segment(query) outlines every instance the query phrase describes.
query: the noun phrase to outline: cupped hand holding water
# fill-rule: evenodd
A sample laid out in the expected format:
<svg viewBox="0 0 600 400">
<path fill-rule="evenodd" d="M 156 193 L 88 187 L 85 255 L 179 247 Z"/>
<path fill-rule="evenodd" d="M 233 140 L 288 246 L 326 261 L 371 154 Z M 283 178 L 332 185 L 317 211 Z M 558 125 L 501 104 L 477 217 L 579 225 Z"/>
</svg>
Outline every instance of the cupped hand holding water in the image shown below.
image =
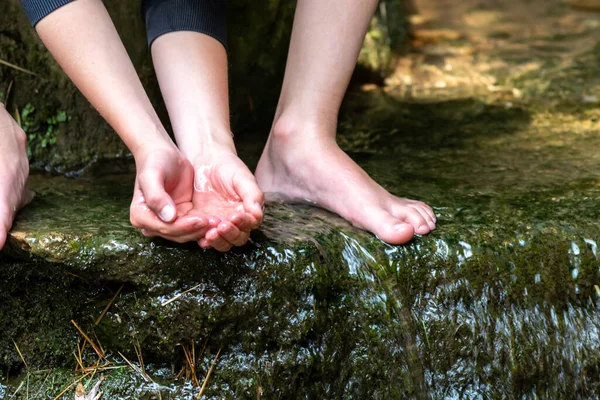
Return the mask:
<svg viewBox="0 0 600 400">
<path fill-rule="evenodd" d="M 233 247 L 243 245 L 248 241 L 251 230 L 258 228 L 262 221 L 264 197 L 253 174 L 234 152 L 211 152 L 207 155 L 201 155 L 194 158 L 192 162 L 195 174 L 193 200 L 194 210 L 198 209 L 220 219 L 220 224 L 208 230 L 205 237 L 198 241 L 199 245 L 204 248 L 212 247 L 220 251 L 227 251 Z"/>
<path fill-rule="evenodd" d="M 251 230 L 259 227 L 263 214 L 262 208 L 263 196 L 251 172 L 235 154 L 223 153 L 195 157 L 193 164 L 175 149 L 163 149 L 159 151 L 150 151 L 135 159 L 138 170 L 133 201 L 131 205 L 131 222 L 147 236 L 159 236 L 169 240 L 182 243 L 196 240 L 202 248 L 214 248 L 220 251 L 226 251 L 235 246 L 241 246 L 247 242 Z"/>
</svg>

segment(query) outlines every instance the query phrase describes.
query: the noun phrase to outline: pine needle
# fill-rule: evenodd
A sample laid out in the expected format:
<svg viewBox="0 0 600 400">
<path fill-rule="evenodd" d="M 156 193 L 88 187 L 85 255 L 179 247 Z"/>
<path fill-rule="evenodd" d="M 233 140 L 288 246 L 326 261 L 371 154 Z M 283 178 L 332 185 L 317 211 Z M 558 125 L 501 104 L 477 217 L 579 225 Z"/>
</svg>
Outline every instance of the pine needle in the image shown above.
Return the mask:
<svg viewBox="0 0 600 400">
<path fill-rule="evenodd" d="M 27 364 L 17 344 L 13 338 L 13 342 L 16 349 L 27 370 L 29 369 Z"/>
<path fill-rule="evenodd" d="M 101 348 L 98 347 L 90 338 L 77 324 L 74 320 L 71 320 L 72 323 L 84 338 L 92 347 L 97 354 L 101 359 L 104 358 L 105 355 Z"/>
<path fill-rule="evenodd" d="M 196 399 L 201 399 L 202 396 L 205 390 L 208 383 L 208 381 L 216 365 L 216 363 L 221 352 L 222 348 L 222 346 L 218 351 L 208 372 L 205 378 L 202 386 L 200 390 L 200 391 L 196 397 Z"/>
<path fill-rule="evenodd" d="M 28 70 L 13 64 L 1 59 L 0 60 L 0 64 L 4 65 L 24 73 L 29 74 L 35 76 L 37 76 L 38 75 L 33 72 Z"/>
<path fill-rule="evenodd" d="M 80 377 L 64 389 L 61 393 L 56 396 L 53 400 L 57 400 L 62 397 L 65 393 L 73 387 L 79 382 L 85 378 L 90 373 L 85 373 Z"/>
<path fill-rule="evenodd" d="M 106 306 L 102 313 L 101 314 L 95 322 L 95 326 L 98 326 L 102 319 L 105 315 L 120 293 L 124 286 L 125 285 L 121 285 L 121 286 L 117 291 L 113 297 Z"/>
<path fill-rule="evenodd" d="M 118 353 L 129 366 L 145 380 L 148 382 L 153 382 L 151 378 L 139 367 L 135 365 L 130 361 L 120 352 L 118 352 Z"/>
<path fill-rule="evenodd" d="M 4 100 L 4 104 L 7 106 L 9 101 L 12 88 L 13 86 L 14 80 L 15 79 L 11 80 L 9 84 L 6 92 L 6 96 Z"/>
<path fill-rule="evenodd" d="M 165 306 L 176 300 L 185 294 L 190 292 L 196 289 L 202 285 L 200 284 L 197 285 L 178 294 L 172 298 L 162 303 L 161 306 Z"/>
<path fill-rule="evenodd" d="M 183 347 L 184 355 L 185 356 L 191 377 L 192 383 L 195 388 L 200 386 L 198 379 L 197 380 L 196 364 L 195 347 L 193 342 L 192 344 L 192 350 L 191 353 L 188 347 Z"/>
</svg>

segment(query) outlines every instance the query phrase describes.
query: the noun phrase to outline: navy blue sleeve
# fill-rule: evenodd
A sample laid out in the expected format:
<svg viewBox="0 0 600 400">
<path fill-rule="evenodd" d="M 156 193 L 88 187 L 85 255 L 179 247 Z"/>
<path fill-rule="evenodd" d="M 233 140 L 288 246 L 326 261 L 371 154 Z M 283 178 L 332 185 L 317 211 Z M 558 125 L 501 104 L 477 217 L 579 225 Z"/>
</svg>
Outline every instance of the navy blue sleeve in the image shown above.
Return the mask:
<svg viewBox="0 0 600 400">
<path fill-rule="evenodd" d="M 216 39 L 226 47 L 226 0 L 143 0 L 142 5 L 142 10 L 146 23 L 148 40 L 149 46 L 158 37 L 163 34 L 176 31 L 192 31 L 202 33 L 210 36 Z"/>
<path fill-rule="evenodd" d="M 158 37 L 166 33 L 177 31 L 194 31 L 208 35 L 216 39 L 226 47 L 226 38 L 227 34 L 226 23 L 226 0 L 142 0 L 142 11 L 146 24 L 148 41 L 149 45 Z M 20 0 L 23 8 L 33 26 L 46 16 L 58 8 L 75 0 Z"/>
<path fill-rule="evenodd" d="M 20 0 L 22 7 L 27 15 L 32 25 L 35 26 L 39 21 L 52 12 L 57 9 L 64 5 L 69 3 L 74 0 Z"/>
</svg>

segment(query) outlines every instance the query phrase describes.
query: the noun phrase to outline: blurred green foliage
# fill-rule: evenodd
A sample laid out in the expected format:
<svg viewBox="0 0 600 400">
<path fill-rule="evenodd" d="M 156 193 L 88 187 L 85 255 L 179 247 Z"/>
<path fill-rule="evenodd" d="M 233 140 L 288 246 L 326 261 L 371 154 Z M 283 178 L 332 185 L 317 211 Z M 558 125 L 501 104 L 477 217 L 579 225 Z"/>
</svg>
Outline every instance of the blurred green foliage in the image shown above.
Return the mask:
<svg viewBox="0 0 600 400">
<path fill-rule="evenodd" d="M 37 115 L 35 106 L 29 102 L 21 111 L 16 118 L 27 135 L 28 140 L 27 145 L 27 149 L 28 157 L 31 158 L 47 148 L 56 144 L 58 129 L 58 125 L 70 119 L 67 115 L 65 111 L 59 111 L 54 115 L 45 119 Z"/>
</svg>

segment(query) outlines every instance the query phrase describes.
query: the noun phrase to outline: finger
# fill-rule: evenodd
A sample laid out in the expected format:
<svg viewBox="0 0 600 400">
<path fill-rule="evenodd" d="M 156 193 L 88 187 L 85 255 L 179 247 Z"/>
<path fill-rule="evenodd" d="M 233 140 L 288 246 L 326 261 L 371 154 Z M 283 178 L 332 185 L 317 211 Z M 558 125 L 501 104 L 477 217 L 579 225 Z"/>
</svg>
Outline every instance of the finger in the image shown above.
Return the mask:
<svg viewBox="0 0 600 400">
<path fill-rule="evenodd" d="M 143 194 L 147 205 L 163 222 L 172 222 L 176 217 L 176 211 L 174 202 L 164 188 L 165 180 L 163 173 L 157 170 L 150 170 L 141 172 L 138 178 L 140 190 Z"/>
<path fill-rule="evenodd" d="M 199 240 L 198 243 L 199 246 L 204 249 L 210 249 L 211 247 L 209 243 L 206 239 L 207 238 L 203 238 Z"/>
<path fill-rule="evenodd" d="M 258 227 L 259 223 L 254 217 L 244 211 L 243 213 L 237 213 L 233 215 L 230 219 L 233 224 L 241 231 L 249 231 Z"/>
<path fill-rule="evenodd" d="M 245 211 L 249 213 L 257 220 L 262 222 L 263 215 L 264 195 L 258 185 L 254 176 L 249 172 L 237 175 L 233 183 L 235 191 L 242 199 Z"/>
<path fill-rule="evenodd" d="M 209 245 L 215 249 L 222 252 L 228 251 L 233 245 L 227 241 L 219 234 L 218 229 L 214 228 L 207 232 L 205 237 Z"/>
<path fill-rule="evenodd" d="M 131 218 L 132 224 L 139 229 L 145 229 L 149 231 L 159 232 L 158 236 L 166 237 L 180 237 L 185 238 L 194 237 L 201 230 L 207 231 L 211 225 L 208 218 L 199 216 L 189 216 L 185 215 L 180 217 L 172 223 L 166 223 L 162 221 L 150 210 L 146 207 L 142 208 L 140 207 L 132 206 L 131 213 Z M 212 225 L 216 226 L 217 224 Z"/>
<path fill-rule="evenodd" d="M 197 241 L 205 237 L 207 231 L 214 228 L 206 223 L 202 224 L 198 223 L 194 226 L 194 231 L 189 233 L 175 236 L 163 231 L 159 231 L 148 229 L 141 229 L 142 235 L 149 237 L 160 237 L 165 239 L 171 241 L 179 243 L 185 243 L 193 241 Z"/>
<path fill-rule="evenodd" d="M 249 236 L 249 233 L 242 231 L 236 226 L 232 223 L 227 221 L 220 223 L 217 229 L 220 235 L 231 244 L 235 246 L 241 246 L 245 244 Z"/>
</svg>

